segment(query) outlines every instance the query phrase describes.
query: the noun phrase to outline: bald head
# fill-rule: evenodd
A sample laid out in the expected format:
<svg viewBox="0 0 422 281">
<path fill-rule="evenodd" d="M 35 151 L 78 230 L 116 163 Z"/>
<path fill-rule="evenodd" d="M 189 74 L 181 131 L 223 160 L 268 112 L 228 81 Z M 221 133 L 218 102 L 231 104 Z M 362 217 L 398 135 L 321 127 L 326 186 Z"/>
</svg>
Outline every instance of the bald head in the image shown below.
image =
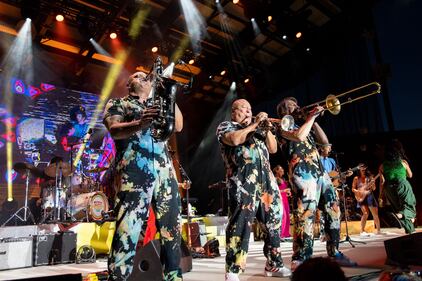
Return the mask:
<svg viewBox="0 0 422 281">
<path fill-rule="evenodd" d="M 232 104 L 232 115 L 231 113 L 232 120 L 246 126 L 250 124 L 252 120 L 252 112 L 250 103 L 247 100 L 243 99 L 237 99 L 239 100 L 235 100 Z"/>
</svg>

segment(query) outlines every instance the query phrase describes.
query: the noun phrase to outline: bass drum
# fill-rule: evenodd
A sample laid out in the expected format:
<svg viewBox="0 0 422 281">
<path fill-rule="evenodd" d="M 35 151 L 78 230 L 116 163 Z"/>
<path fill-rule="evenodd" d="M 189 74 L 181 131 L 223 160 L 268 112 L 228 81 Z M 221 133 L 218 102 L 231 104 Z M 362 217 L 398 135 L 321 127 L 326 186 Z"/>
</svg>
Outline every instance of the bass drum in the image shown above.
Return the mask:
<svg viewBox="0 0 422 281">
<path fill-rule="evenodd" d="M 68 204 L 68 208 L 72 217 L 77 220 L 84 221 L 102 221 L 104 213 L 107 213 L 109 209 L 108 198 L 101 192 L 92 192 L 90 193 L 86 193 L 75 195 L 73 195 Z"/>
</svg>

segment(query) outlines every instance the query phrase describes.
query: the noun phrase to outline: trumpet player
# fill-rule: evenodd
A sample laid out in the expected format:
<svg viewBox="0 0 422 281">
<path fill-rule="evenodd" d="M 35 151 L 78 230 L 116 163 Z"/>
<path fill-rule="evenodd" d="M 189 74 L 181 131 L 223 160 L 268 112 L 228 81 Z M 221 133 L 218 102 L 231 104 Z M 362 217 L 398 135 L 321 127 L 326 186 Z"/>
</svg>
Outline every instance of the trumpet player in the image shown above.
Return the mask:
<svg viewBox="0 0 422 281">
<path fill-rule="evenodd" d="M 130 76 L 127 83 L 128 95 L 123 97 L 109 100 L 106 106 L 104 116 L 104 123 L 113 138 L 116 148 L 116 167 L 117 179 L 115 207 L 116 221 L 116 229 L 113 239 L 111 252 L 108 260 L 109 280 L 127 280 L 132 271 L 136 248 L 143 223 L 147 219 L 149 207 L 151 204 L 157 219 L 157 227 L 161 237 L 162 259 L 164 263 L 164 271 L 163 280 L 171 281 L 182 280 L 182 274 L 179 266 L 180 258 L 180 245 L 181 241 L 180 226 L 181 221 L 180 210 L 181 206 L 177 183 L 170 155 L 165 141 L 155 140 L 152 135 L 151 124 L 158 115 L 158 111 L 154 106 L 148 107 L 151 92 L 153 85 L 151 77 L 143 72 L 136 72 Z M 175 121 L 175 132 L 181 131 L 183 126 L 183 117 L 176 104 Z"/>
<path fill-rule="evenodd" d="M 271 131 L 260 127 L 268 117 L 267 113 L 261 112 L 253 120 L 251 106 L 245 99 L 238 99 L 233 102 L 231 110 L 231 121 L 224 121 L 218 127 L 216 132 L 225 166 L 227 187 L 229 191 L 229 220 L 226 230 L 226 268 L 225 281 L 238 281 L 240 272 L 245 269 L 252 223 L 255 216 L 265 227 L 268 234 L 265 239 L 264 252 L 267 259 L 264 271 L 266 276 L 282 277 L 291 275 L 290 270 L 284 266 L 280 249 L 280 232 L 282 212 L 282 205 L 276 180 L 271 170 L 269 160 L 269 153 L 277 152 L 277 141 Z M 256 213 L 259 208 L 262 213 L 258 215 Z"/>
<path fill-rule="evenodd" d="M 301 111 L 296 99 L 293 97 L 288 97 L 281 100 L 277 107 L 277 111 L 280 119 L 287 115 L 294 116 L 302 116 L 301 125 L 295 124 L 288 129 L 281 131 L 281 137 L 285 139 L 288 149 L 289 171 L 289 175 L 293 190 L 293 215 L 294 219 L 293 242 L 293 251 L 291 268 L 293 272 L 304 260 L 311 258 L 313 251 L 313 233 L 316 210 L 320 200 L 324 207 L 323 214 L 325 218 L 326 248 L 328 255 L 342 266 L 355 266 L 356 264 L 343 255 L 338 249 L 340 236 L 340 215 L 339 202 L 329 176 L 324 170 L 318 150 L 316 145 L 316 141 L 322 144 L 329 144 L 328 139 L 322 128 L 315 121 L 324 108 L 318 105 L 311 110 L 307 115 Z"/>
</svg>

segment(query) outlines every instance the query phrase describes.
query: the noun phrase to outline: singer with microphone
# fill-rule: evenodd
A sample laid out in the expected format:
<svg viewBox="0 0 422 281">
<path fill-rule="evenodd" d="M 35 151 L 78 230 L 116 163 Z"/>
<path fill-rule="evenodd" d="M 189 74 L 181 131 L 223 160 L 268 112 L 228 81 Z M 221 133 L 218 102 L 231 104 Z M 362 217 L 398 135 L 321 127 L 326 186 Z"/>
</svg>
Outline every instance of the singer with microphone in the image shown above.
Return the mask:
<svg viewBox="0 0 422 281">
<path fill-rule="evenodd" d="M 154 139 L 152 125 L 159 113 L 157 106 L 151 101 L 156 81 L 159 84 L 162 71 L 161 63 L 156 61 L 156 68 L 148 75 L 143 72 L 137 72 L 131 75 L 127 81 L 128 95 L 123 97 L 109 100 L 105 107 L 104 122 L 115 143 L 116 151 L 115 161 L 116 173 L 116 195 L 114 212 L 116 216 L 116 229 L 113 239 L 111 252 L 108 260 L 109 280 L 126 280 L 133 271 L 136 248 L 143 224 L 148 218 L 148 212 L 150 205 L 156 216 L 156 222 L 161 244 L 161 258 L 164 270 L 163 280 L 182 280 L 182 273 L 179 267 L 181 255 L 180 251 L 181 235 L 180 231 L 181 219 L 180 211 L 181 205 L 177 181 L 166 141 Z M 178 132 L 182 130 L 183 124 L 183 116 L 176 104 L 174 114 L 174 131 Z"/>
<path fill-rule="evenodd" d="M 229 220 L 226 230 L 226 272 L 225 281 L 238 281 L 240 273 L 245 269 L 252 223 L 255 216 L 264 225 L 267 234 L 264 243 L 264 252 L 266 259 L 265 272 L 266 276 L 283 277 L 290 275 L 290 270 L 284 266 L 281 253 L 280 242 L 280 234 L 282 211 L 282 204 L 276 179 L 271 170 L 269 159 L 269 153 L 275 153 L 277 149 L 276 139 L 270 130 L 261 131 L 260 126 L 268 117 L 267 113 L 261 111 L 253 121 L 251 106 L 246 99 L 239 99 L 232 102 L 231 121 L 224 121 L 218 127 L 216 132 L 225 166 L 226 172 L 226 183 L 229 194 Z M 259 209 L 260 213 L 256 214 Z"/>
</svg>

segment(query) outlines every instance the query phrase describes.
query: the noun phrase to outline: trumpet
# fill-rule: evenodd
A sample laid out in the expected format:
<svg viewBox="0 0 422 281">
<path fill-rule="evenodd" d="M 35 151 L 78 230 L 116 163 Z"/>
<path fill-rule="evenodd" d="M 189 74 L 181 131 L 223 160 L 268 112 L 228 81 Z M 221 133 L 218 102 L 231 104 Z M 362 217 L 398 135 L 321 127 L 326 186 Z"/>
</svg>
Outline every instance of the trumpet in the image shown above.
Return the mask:
<svg viewBox="0 0 422 281">
<path fill-rule="evenodd" d="M 263 131 L 267 131 L 269 130 L 273 132 L 274 134 L 274 130 L 278 127 L 282 128 L 281 129 L 286 131 L 291 129 L 293 127 L 294 123 L 294 119 L 291 115 L 287 115 L 280 119 L 276 118 L 271 118 L 269 117 L 259 123 L 258 128 L 259 128 Z"/>
<path fill-rule="evenodd" d="M 376 81 L 360 86 L 339 94 L 335 95 L 329 94 L 326 99 L 300 108 L 296 115 L 303 117 L 309 116 L 304 113 L 308 112 L 312 108 L 318 106 L 322 106 L 324 109 L 314 114 L 319 114 L 323 112 L 328 110 L 331 114 L 335 115 L 339 114 L 341 110 L 341 106 L 363 99 L 373 95 L 380 94 L 381 92 L 381 85 Z M 292 115 L 285 115 L 282 119 L 268 118 L 273 120 L 269 122 L 278 122 L 282 130 L 287 131 L 292 129 L 295 123 L 294 119 Z M 359 92 L 361 90 L 366 90 L 372 87 L 376 87 L 367 94 L 363 95 L 353 98 L 349 97 L 346 101 L 341 102 L 339 99 L 347 95 Z"/>
</svg>

